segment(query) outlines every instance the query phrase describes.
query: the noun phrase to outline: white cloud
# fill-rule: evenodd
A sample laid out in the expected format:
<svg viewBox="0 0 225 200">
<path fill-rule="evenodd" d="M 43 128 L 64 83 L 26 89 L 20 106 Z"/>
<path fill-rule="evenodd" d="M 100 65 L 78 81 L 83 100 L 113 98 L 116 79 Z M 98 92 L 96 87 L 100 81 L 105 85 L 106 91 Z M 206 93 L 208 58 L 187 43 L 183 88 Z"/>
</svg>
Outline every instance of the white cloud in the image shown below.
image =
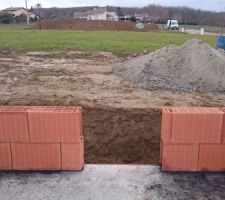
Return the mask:
<svg viewBox="0 0 225 200">
<path fill-rule="evenodd" d="M 30 7 L 38 3 L 41 3 L 43 7 L 70 7 L 83 6 L 87 5 L 91 6 L 95 5 L 104 6 L 108 5 L 119 6 L 123 7 L 124 6 L 134 6 L 141 7 L 152 3 L 169 6 L 185 6 L 202 9 L 207 10 L 221 11 L 225 11 L 225 7 L 224 0 L 204 0 L 199 1 L 195 0 L 123 0 L 125 1 L 117 0 L 28 0 L 28 6 Z M 0 0 L 0 9 L 13 6 L 13 7 L 18 6 L 25 6 L 25 0 Z"/>
</svg>

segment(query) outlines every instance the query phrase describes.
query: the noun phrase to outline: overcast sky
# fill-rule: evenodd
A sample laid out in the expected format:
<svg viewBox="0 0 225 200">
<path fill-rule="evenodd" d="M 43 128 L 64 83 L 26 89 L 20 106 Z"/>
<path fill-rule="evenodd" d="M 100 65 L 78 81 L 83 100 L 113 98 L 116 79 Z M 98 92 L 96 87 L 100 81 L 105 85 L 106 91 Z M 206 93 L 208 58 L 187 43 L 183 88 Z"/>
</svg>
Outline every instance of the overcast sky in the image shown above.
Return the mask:
<svg viewBox="0 0 225 200">
<path fill-rule="evenodd" d="M 38 3 L 41 3 L 43 7 L 69 7 L 84 6 L 86 5 L 91 6 L 95 5 L 102 6 L 110 5 L 117 6 L 121 6 L 121 7 L 125 6 L 129 7 L 133 6 L 140 7 L 145 6 L 149 4 L 157 4 L 169 6 L 186 6 L 194 8 L 199 8 L 205 10 L 221 11 L 225 11 L 225 0 L 122 0 L 70 0 L 28 0 L 28 6 L 30 7 Z M 25 2 L 25 0 L 0 0 L 0 9 L 2 9 L 13 6 L 13 7 L 18 6 L 24 6 Z"/>
</svg>

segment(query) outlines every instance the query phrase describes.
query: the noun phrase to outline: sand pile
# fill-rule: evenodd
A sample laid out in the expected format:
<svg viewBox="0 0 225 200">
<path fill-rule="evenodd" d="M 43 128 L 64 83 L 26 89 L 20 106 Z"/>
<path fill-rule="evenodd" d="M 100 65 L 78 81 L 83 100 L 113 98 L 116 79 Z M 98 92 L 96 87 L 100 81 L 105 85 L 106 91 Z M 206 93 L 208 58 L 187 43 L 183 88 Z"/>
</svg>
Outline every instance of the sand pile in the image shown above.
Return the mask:
<svg viewBox="0 0 225 200">
<path fill-rule="evenodd" d="M 199 40 L 190 40 L 180 46 L 171 45 L 146 55 L 140 56 L 132 59 L 125 63 L 113 66 L 114 73 L 120 76 L 125 80 L 130 82 L 140 87 L 147 89 L 153 88 L 154 89 L 163 89 L 175 91 L 196 91 L 203 92 L 207 91 L 220 92 L 225 92 L 225 56 L 224 52 L 218 51 L 212 48 L 207 44 Z"/>
</svg>

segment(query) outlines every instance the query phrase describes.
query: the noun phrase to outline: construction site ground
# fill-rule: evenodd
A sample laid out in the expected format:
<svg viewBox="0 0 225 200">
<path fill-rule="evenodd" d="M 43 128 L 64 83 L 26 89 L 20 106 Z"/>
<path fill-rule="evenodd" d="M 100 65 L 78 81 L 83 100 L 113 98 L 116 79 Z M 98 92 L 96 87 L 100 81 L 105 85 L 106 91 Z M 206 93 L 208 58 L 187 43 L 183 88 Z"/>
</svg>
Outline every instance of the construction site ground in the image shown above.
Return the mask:
<svg viewBox="0 0 225 200">
<path fill-rule="evenodd" d="M 112 73 L 112 65 L 116 63 L 124 61 L 135 55 L 126 56 L 121 56 L 103 52 L 96 53 L 90 52 L 77 52 L 73 51 L 61 52 L 17 52 L 1 51 L 0 58 L 1 67 L 0 70 L 0 105 L 79 105 L 83 106 L 83 127 L 85 142 L 85 162 L 91 164 L 158 164 L 159 160 L 161 109 L 164 106 L 225 106 L 225 94 L 203 93 L 172 92 L 161 90 L 147 90 L 141 89 L 124 82 Z M 147 172 L 149 173 L 150 168 L 146 167 Z M 10 175 L 9 180 L 14 177 L 14 175 Z M 51 176 L 58 176 L 60 180 L 60 174 Z M 146 178 L 146 184 L 148 185 L 148 178 Z M 142 179 L 138 175 L 137 179 Z M 26 190 L 23 195 L 27 195 Z M 75 174 L 74 176 L 83 176 Z M 147 195 L 149 192 L 146 188 Z M 3 186 L 0 190 L 4 190 Z"/>
<path fill-rule="evenodd" d="M 172 200 L 176 199 L 183 200 L 206 200 L 210 199 L 217 200 L 224 199 L 225 189 L 225 174 L 213 173 L 165 173 L 161 172 L 158 166 L 140 165 L 86 165 L 83 172 L 44 172 L 40 173 L 34 172 L 17 172 L 11 173 L 2 172 L 0 182 L 0 191 L 2 200 L 10 200 L 14 199 L 19 200 L 37 200 L 41 199 L 56 200 L 96 200 L 113 200 L 117 199 L 124 200 Z"/>
</svg>

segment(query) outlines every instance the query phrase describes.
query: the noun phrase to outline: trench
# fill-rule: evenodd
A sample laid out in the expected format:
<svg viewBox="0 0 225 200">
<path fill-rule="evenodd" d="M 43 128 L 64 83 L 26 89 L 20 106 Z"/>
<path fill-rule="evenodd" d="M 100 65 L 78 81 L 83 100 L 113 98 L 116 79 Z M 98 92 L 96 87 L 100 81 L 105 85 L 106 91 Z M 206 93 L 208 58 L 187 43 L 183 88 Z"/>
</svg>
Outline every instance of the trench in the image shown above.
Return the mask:
<svg viewBox="0 0 225 200">
<path fill-rule="evenodd" d="M 109 108 L 105 107 L 99 108 L 83 107 L 83 129 L 85 141 L 85 162 L 88 164 L 159 164 L 160 144 L 161 111 L 162 110 L 157 108 L 147 109 L 137 109 Z"/>
</svg>

